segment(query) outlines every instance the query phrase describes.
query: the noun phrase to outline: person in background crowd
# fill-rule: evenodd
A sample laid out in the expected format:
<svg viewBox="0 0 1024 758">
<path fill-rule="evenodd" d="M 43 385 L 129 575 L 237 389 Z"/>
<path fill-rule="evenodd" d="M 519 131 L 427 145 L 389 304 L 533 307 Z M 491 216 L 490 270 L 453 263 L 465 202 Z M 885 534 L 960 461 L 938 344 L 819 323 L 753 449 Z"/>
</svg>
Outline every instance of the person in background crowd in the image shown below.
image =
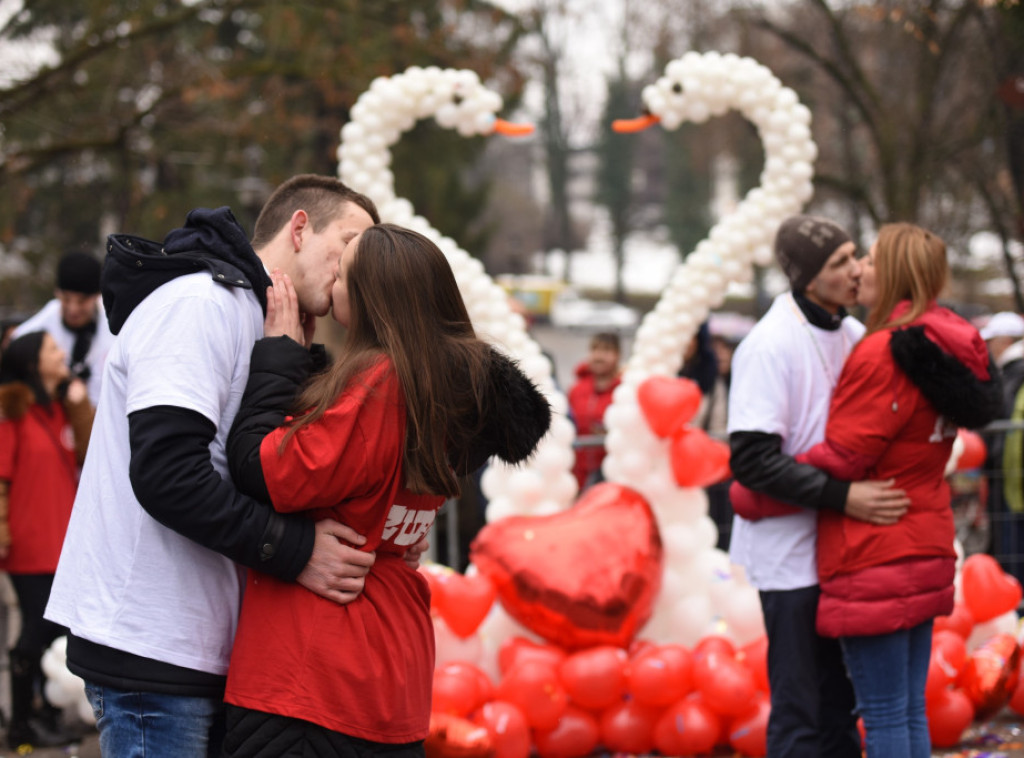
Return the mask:
<svg viewBox="0 0 1024 758">
<path fill-rule="evenodd" d="M 14 337 L 14 331 L 18 328 L 24 319 L 20 317 L 11 317 L 0 320 L 0 355 L 6 349 L 10 342 Z"/>
<path fill-rule="evenodd" d="M 99 401 L 104 365 L 114 338 L 109 328 L 105 312 L 100 299 L 101 262 L 93 256 L 83 252 L 72 251 L 64 254 L 58 262 L 55 295 L 41 310 L 21 323 L 14 332 L 15 337 L 38 330 L 46 330 L 65 354 L 72 376 L 82 379 L 88 388 L 90 402 L 95 406 Z"/>
<path fill-rule="evenodd" d="M 945 243 L 933 233 L 909 223 L 885 224 L 864 261 L 858 302 L 869 308 L 868 335 L 856 346 L 843 367 L 830 406 L 824 440 L 798 458 L 843 479 L 859 479 L 869 475 L 891 477 L 910 497 L 910 508 L 896 523 L 881 525 L 854 520 L 835 510 L 822 510 L 818 526 L 818 570 L 821 586 L 816 625 L 820 634 L 839 639 L 865 727 L 867 758 L 929 758 L 931 751 L 925 697 L 931 650 L 933 618 L 953 612 L 956 532 L 945 471 L 959 427 L 979 428 L 1000 415 L 1003 401 L 999 379 L 982 338 L 973 326 L 936 302 L 949 277 Z"/>
<path fill-rule="evenodd" d="M 684 353 L 684 360 L 678 376 L 692 380 L 696 382 L 702 394 L 701 404 L 690 423 L 714 435 L 724 437 L 726 432 L 727 414 L 727 390 L 719 375 L 719 362 L 713 344 L 709 323 L 705 320 L 691 340 Z"/>
<path fill-rule="evenodd" d="M 590 340 L 588 358 L 576 368 L 577 381 L 570 390 L 568 396 L 569 410 L 579 436 L 602 435 L 606 432 L 603 419 L 605 412 L 611 403 L 614 390 L 620 385 L 620 368 L 621 348 L 619 336 L 614 333 L 602 332 L 593 335 Z M 580 491 L 601 479 L 601 465 L 606 454 L 603 444 L 587 444 L 577 446 L 575 463 L 573 469 Z"/>
<path fill-rule="evenodd" d="M 818 513 L 827 509 L 877 523 L 893 523 L 906 511 L 907 496 L 884 482 L 838 480 L 811 466 L 797 463 L 794 457 L 823 439 L 829 400 L 845 359 L 865 329 L 845 311 L 856 302 L 861 273 L 854 243 L 843 229 L 827 219 L 799 214 L 783 221 L 775 237 L 775 254 L 792 287 L 780 295 L 735 351 L 729 402 L 730 465 L 736 481 L 748 488 L 792 504 L 786 514 L 766 519 L 743 514 L 734 496 L 731 501 L 736 512 L 730 543 L 730 558 L 745 569 L 751 584 L 759 590 L 767 634 L 771 709 L 767 733 L 768 754 L 775 758 L 861 758 L 860 741 L 854 713 L 855 700 L 838 641 L 818 635 L 815 625 L 819 594 L 816 549 Z"/>
<path fill-rule="evenodd" d="M 1007 441 L 1013 449 L 1019 445 L 1020 433 L 1011 430 L 1004 433 L 996 432 L 983 435 L 987 446 L 984 474 L 988 477 L 988 509 L 992 538 L 990 551 L 999 561 L 1004 570 L 1024 583 L 1024 494 L 1020 494 L 1023 481 L 1021 468 L 1023 462 L 1020 456 L 1012 456 L 1013 460 L 1004 461 Z M 1003 383 L 1004 407 L 1000 418 L 1013 419 L 1015 400 L 1024 379 L 1024 318 L 1013 312 L 1005 311 L 994 314 L 979 331 L 988 347 Z"/>
<path fill-rule="evenodd" d="M 357 549 L 366 539 L 341 523 L 277 514 L 271 506 L 241 494 L 228 479 L 225 444 L 247 381 L 252 346 L 263 333 L 269 270 L 278 268 L 292 279 L 308 335 L 331 307 L 331 292 L 341 252 L 353 237 L 379 220 L 374 204 L 333 177 L 299 174 L 273 191 L 256 221 L 252 243 L 227 207 L 193 210 L 161 243 L 123 234 L 110 236 L 104 270 L 103 296 L 111 327 L 118 335 L 109 355 L 93 434 L 45 616 L 69 628 L 67 655 L 68 668 L 83 679 L 97 720 L 103 758 L 195 758 L 221 756 L 224 727 L 224 688 L 244 582 L 244 566 L 299 584 L 331 602 L 349 602 L 361 592 L 375 555 Z"/>
<path fill-rule="evenodd" d="M 64 354 L 50 334 L 37 330 L 13 339 L 0 360 L 0 571 L 7 571 L 14 588 L 21 616 L 21 633 L 9 653 L 11 716 L 7 731 L 7 745 L 21 754 L 24 750 L 67 743 L 74 737 L 60 725 L 60 711 L 46 702 L 41 657 L 49 645 L 67 630 L 43 617 L 78 484 L 79 471 L 89 439 L 93 413 L 83 381 L 71 379 Z M 37 692 L 42 705 L 36 706 Z"/>
<path fill-rule="evenodd" d="M 476 336 L 449 264 L 437 246 L 419 234 L 387 223 L 367 228 L 345 248 L 334 287 L 332 316 L 347 329 L 344 350 L 329 370 L 305 383 L 312 363 L 289 279 L 274 273 L 264 336 L 254 347 L 248 384 L 227 445 L 231 473 L 241 489 L 285 512 L 302 511 L 313 519 L 329 514 L 369 537 L 365 548 L 379 555 L 361 596 L 346 606 L 327 603 L 298 585 L 250 571 L 227 681 L 228 723 L 224 754 L 233 758 L 421 756 L 430 721 L 434 642 L 428 582 L 402 560 L 407 549 L 425 536 L 445 498 L 459 496 L 459 479 L 495 455 L 512 465 L 528 458 L 551 424 L 549 403 L 514 362 Z"/>
</svg>

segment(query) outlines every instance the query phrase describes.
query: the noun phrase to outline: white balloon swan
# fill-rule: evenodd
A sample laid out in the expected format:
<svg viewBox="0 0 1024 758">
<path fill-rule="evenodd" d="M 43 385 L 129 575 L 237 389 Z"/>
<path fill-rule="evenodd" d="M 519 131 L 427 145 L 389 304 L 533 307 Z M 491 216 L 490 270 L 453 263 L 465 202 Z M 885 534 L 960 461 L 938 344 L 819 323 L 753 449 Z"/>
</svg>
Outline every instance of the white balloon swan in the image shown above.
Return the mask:
<svg viewBox="0 0 1024 758">
<path fill-rule="evenodd" d="M 818 153 L 810 135 L 810 111 L 768 69 L 752 59 L 714 53 L 689 53 L 667 65 L 664 76 L 643 91 L 647 116 L 615 124 L 620 131 L 633 131 L 658 123 L 670 130 L 687 121 L 700 123 L 734 108 L 757 126 L 766 158 L 760 186 L 750 191 L 734 212 L 721 219 L 674 273 L 657 306 L 641 322 L 620 386 L 606 416 L 608 455 L 603 466 L 606 480 L 628 486 L 644 496 L 655 515 L 663 547 L 663 576 L 650 619 L 639 635 L 648 640 L 692 645 L 709 633 L 727 634 L 742 645 L 764 632 L 756 591 L 731 569 L 727 555 L 715 548 L 718 530 L 707 514 L 707 499 L 701 487 L 679 487 L 670 467 L 669 441 L 653 433 L 640 407 L 637 390 L 650 377 L 673 377 L 681 364 L 684 349 L 711 308 L 721 304 L 730 281 L 750 281 L 753 261 L 766 265 L 771 259 L 770 241 L 781 219 L 799 210 L 812 195 L 812 163 Z M 511 131 L 495 115 L 503 102 L 470 71 L 412 67 L 400 75 L 375 80 L 352 108 L 352 121 L 342 129 L 339 175 L 346 183 L 374 199 L 384 220 L 410 227 L 432 238 L 449 258 L 477 331 L 508 350 L 549 397 L 557 414 L 551 431 L 531 463 L 517 470 L 497 464 L 488 468 L 482 483 L 490 502 L 486 519 L 492 524 L 509 516 L 548 516 L 567 510 L 573 503 L 577 488 L 572 473 L 574 428 L 566 416 L 566 398 L 554 387 L 550 363 L 526 331 L 525 321 L 508 307 L 505 292 L 484 272 L 482 264 L 416 214 L 408 201 L 395 197 L 388 148 L 420 118 L 434 116 L 438 123 L 467 136 Z M 508 620 L 494 621 L 492 612 L 478 633 L 486 638 L 523 631 Z M 470 660 L 479 656 L 478 640 L 468 639 L 465 653 Z"/>
</svg>

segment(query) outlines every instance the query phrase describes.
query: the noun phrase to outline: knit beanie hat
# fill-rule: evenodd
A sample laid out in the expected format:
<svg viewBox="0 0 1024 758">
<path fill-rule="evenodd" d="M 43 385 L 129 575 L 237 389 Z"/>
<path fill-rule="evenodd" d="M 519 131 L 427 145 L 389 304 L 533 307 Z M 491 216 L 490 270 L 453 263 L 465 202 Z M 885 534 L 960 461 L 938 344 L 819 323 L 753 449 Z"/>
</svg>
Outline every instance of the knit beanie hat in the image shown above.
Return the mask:
<svg viewBox="0 0 1024 758">
<path fill-rule="evenodd" d="M 92 255 L 81 252 L 68 252 L 60 260 L 57 267 L 57 289 L 89 295 L 99 294 L 100 290 L 101 263 Z"/>
<path fill-rule="evenodd" d="M 797 215 L 788 218 L 780 225 L 775 241 L 775 256 L 788 279 L 794 292 L 801 293 L 821 270 L 828 259 L 839 247 L 851 240 L 850 236 L 838 225 L 824 218 L 806 215 Z"/>
</svg>

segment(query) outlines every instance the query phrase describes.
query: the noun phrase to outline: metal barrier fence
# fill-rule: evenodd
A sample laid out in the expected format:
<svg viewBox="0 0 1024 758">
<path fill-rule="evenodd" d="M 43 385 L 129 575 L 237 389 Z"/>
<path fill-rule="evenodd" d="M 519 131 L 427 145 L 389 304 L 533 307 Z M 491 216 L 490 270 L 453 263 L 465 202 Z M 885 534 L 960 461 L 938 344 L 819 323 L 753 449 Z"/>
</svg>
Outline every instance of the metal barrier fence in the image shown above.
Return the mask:
<svg viewBox="0 0 1024 758">
<path fill-rule="evenodd" d="M 979 468 L 955 471 L 949 476 L 957 535 L 966 555 L 981 552 L 991 553 L 1006 570 L 1024 583 L 1024 513 L 1010 511 L 1002 494 L 1007 473 L 1002 466 L 1002 452 L 1006 435 L 1015 431 L 1024 432 L 1024 422 L 997 421 L 978 431 L 987 446 L 988 454 L 985 465 Z M 465 481 L 461 499 L 447 501 L 440 512 L 428 555 L 430 559 L 463 571 L 468 563 L 469 544 L 485 522 L 484 513 L 485 504 L 477 477 Z M 708 488 L 709 515 L 719 528 L 719 547 L 727 550 L 731 526 L 732 511 L 728 499 L 728 482 Z M 603 445 L 603 436 L 593 435 L 578 437 L 573 446 L 579 448 Z M 1024 474 L 1024 460 L 1017 462 L 1014 474 Z"/>
</svg>

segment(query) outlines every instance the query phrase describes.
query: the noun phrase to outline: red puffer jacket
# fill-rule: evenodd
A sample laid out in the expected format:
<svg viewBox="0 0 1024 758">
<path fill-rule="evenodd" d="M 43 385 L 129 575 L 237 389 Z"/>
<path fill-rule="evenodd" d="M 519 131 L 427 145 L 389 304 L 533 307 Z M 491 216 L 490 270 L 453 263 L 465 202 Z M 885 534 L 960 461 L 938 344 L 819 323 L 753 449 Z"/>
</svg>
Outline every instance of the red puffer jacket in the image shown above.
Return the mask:
<svg viewBox="0 0 1024 758">
<path fill-rule="evenodd" d="M 819 515 L 818 570 L 822 592 L 818 614 L 818 632 L 828 636 L 878 634 L 910 627 L 952 610 L 955 531 L 944 470 L 959 426 L 978 427 L 999 416 L 1000 398 L 999 380 L 990 373 L 988 352 L 976 329 L 952 312 L 933 304 L 919 319 L 907 326 L 880 330 L 864 338 L 849 356 L 834 392 L 824 441 L 798 458 L 844 480 L 895 480 L 895 487 L 905 490 L 912 503 L 906 515 L 894 526 L 876 526 L 825 510 Z M 734 491 L 740 500 L 763 498 L 747 491 Z M 908 303 L 901 303 L 894 312 L 894 318 L 907 311 Z"/>
</svg>

